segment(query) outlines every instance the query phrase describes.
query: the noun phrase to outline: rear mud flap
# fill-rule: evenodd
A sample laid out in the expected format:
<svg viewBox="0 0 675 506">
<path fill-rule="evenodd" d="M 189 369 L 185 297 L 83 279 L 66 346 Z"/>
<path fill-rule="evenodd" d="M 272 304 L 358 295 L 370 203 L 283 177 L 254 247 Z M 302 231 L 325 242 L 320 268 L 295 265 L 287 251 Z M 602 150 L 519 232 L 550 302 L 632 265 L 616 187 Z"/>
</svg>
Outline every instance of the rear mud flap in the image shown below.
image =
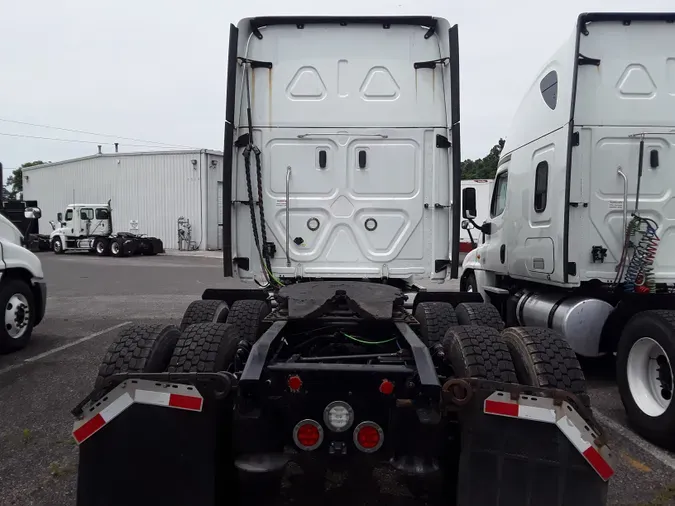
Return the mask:
<svg viewBox="0 0 675 506">
<path fill-rule="evenodd" d="M 234 504 L 226 498 L 236 490 L 233 478 L 231 455 L 231 430 L 232 396 L 218 395 L 206 388 L 175 384 L 143 380 L 127 380 L 112 390 L 98 402 L 84 406 L 84 418 L 76 422 L 73 434 L 80 447 L 77 489 L 77 506 L 139 506 L 156 505 L 169 506 Z"/>
<path fill-rule="evenodd" d="M 574 407 L 579 404 L 548 396 L 538 396 L 477 389 L 459 413 L 461 428 L 461 450 L 458 474 L 457 506 L 491 505 L 510 506 L 605 506 L 607 499 L 608 479 L 613 475 L 611 456 L 598 428 L 582 418 Z"/>
</svg>

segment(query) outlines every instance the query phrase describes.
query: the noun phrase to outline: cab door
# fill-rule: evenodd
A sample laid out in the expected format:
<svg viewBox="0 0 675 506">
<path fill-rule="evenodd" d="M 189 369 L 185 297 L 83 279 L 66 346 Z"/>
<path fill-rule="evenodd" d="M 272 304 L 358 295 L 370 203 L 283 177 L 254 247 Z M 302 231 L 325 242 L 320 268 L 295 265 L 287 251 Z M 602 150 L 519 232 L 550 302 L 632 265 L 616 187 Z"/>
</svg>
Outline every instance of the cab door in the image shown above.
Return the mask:
<svg viewBox="0 0 675 506">
<path fill-rule="evenodd" d="M 508 179 L 508 162 L 499 167 L 499 171 L 495 177 L 494 187 L 490 203 L 490 208 L 489 219 L 485 222 L 489 228 L 484 235 L 484 240 L 485 244 L 482 248 L 481 263 L 485 270 L 503 274 L 507 274 L 507 255 L 508 255 L 504 230 L 506 211 L 508 203 L 507 199 Z"/>
<path fill-rule="evenodd" d="M 92 221 L 94 218 L 94 212 L 93 208 L 81 208 L 79 211 L 80 222 L 79 225 L 79 235 L 84 236 L 89 236 L 92 226 Z"/>
<path fill-rule="evenodd" d="M 75 222 L 80 220 L 75 220 L 75 213 L 73 208 L 68 208 L 65 213 L 63 226 L 65 229 L 66 234 L 71 235 L 71 236 L 76 234 L 75 229 L 76 224 Z"/>
</svg>

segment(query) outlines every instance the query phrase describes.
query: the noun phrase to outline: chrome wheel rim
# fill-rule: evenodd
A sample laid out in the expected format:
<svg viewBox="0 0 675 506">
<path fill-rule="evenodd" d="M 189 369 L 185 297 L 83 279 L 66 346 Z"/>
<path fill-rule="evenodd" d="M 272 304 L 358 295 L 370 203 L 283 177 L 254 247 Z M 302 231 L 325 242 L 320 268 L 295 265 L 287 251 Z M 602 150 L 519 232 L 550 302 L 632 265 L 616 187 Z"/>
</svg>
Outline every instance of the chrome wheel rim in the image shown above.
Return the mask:
<svg viewBox="0 0 675 506">
<path fill-rule="evenodd" d="M 5 308 L 5 328 L 8 335 L 13 339 L 20 339 L 26 332 L 30 319 L 30 308 L 26 297 L 20 293 L 16 293 L 10 297 Z"/>
<path fill-rule="evenodd" d="M 119 243 L 115 242 L 111 244 L 111 252 L 116 255 L 117 254 L 119 253 L 120 249 Z"/>
<path fill-rule="evenodd" d="M 639 409 L 649 416 L 657 417 L 663 414 L 671 404 L 673 392 L 673 370 L 665 350 L 653 339 L 649 337 L 643 337 L 634 343 L 628 355 L 627 368 L 627 376 L 630 392 Z"/>
<path fill-rule="evenodd" d="M 103 242 L 101 241 L 99 241 L 96 246 L 96 249 L 97 253 L 102 254 L 105 250 L 105 246 Z"/>
<path fill-rule="evenodd" d="M 57 252 L 61 250 L 61 244 L 59 240 L 55 240 L 57 241 L 54 241 L 53 249 Z"/>
</svg>

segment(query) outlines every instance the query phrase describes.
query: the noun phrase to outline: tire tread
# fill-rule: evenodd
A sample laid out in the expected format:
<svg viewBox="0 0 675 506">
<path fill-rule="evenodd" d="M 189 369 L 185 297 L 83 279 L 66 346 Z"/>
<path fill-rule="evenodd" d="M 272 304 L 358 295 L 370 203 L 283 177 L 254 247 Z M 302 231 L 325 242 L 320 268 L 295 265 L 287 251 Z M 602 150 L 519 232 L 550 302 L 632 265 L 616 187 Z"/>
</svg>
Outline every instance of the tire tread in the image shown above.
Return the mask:
<svg viewBox="0 0 675 506">
<path fill-rule="evenodd" d="M 460 325 L 477 325 L 491 327 L 498 331 L 502 331 L 505 325 L 499 312 L 492 304 L 486 303 L 459 303 L 456 308 L 457 317 Z"/>
</svg>

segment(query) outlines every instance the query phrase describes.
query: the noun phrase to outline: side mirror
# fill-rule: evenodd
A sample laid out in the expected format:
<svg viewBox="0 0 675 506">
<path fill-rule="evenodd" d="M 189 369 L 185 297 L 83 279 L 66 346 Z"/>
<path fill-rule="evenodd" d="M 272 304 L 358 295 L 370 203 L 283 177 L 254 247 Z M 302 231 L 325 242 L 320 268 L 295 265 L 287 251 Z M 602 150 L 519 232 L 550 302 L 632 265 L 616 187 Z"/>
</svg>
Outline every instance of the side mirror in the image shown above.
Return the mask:
<svg viewBox="0 0 675 506">
<path fill-rule="evenodd" d="M 63 214 L 59 212 L 58 214 L 57 212 L 57 221 L 61 223 L 62 221 L 63 223 Z"/>
<path fill-rule="evenodd" d="M 42 216 L 40 207 L 29 207 L 24 210 L 24 214 L 25 218 L 30 219 L 38 219 Z"/>
<path fill-rule="evenodd" d="M 471 220 L 477 217 L 476 205 L 476 189 L 471 187 L 467 187 L 462 192 L 462 215 L 464 219 Z"/>
<path fill-rule="evenodd" d="M 52 229 L 53 230 L 57 229 L 56 228 L 55 222 L 50 220 L 49 223 L 51 225 Z"/>
</svg>

